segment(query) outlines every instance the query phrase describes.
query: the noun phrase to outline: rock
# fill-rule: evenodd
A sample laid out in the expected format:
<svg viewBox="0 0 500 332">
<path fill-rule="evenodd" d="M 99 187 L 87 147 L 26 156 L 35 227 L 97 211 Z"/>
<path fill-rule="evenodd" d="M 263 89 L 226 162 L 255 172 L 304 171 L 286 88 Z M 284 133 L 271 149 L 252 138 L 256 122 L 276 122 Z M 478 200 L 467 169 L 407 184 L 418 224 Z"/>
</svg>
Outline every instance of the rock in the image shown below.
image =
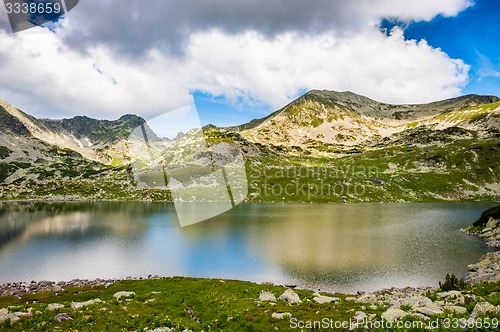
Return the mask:
<svg viewBox="0 0 500 332">
<path fill-rule="evenodd" d="M 33 316 L 34 315 L 30 312 L 16 312 L 13 314 L 20 318 L 29 318 Z"/>
<path fill-rule="evenodd" d="M 357 303 L 363 303 L 367 304 L 369 303 L 371 304 L 377 302 L 377 300 L 378 300 L 376 295 L 372 293 L 368 293 L 358 297 L 355 301 Z"/>
<path fill-rule="evenodd" d="M 272 313 L 272 318 L 281 320 L 287 318 L 291 318 L 291 313 L 287 312 L 283 313 Z"/>
<path fill-rule="evenodd" d="M 407 316 L 407 312 L 404 311 L 400 309 L 388 309 L 388 310 L 383 313 L 382 312 L 381 318 L 384 320 L 391 322 L 393 322 L 397 320 L 406 316 Z"/>
<path fill-rule="evenodd" d="M 19 318 L 16 314 L 10 313 L 9 313 L 7 309 L 0 309 L 0 322 L 3 322 L 7 320 L 10 320 L 10 323 L 14 323 L 20 320 L 20 316 Z"/>
<path fill-rule="evenodd" d="M 135 295 L 136 293 L 132 291 L 133 292 L 121 291 L 116 293 L 112 296 L 118 300 L 123 297 L 127 298 Z"/>
<path fill-rule="evenodd" d="M 62 322 L 70 320 L 73 320 L 73 318 L 66 313 L 58 313 L 60 314 L 56 315 L 55 320 L 58 322 Z"/>
<path fill-rule="evenodd" d="M 428 306 L 418 308 L 416 311 L 427 316 L 430 316 L 439 315 L 443 313 L 443 311 L 438 305 L 434 304 L 430 305 L 426 305 Z"/>
<path fill-rule="evenodd" d="M 367 317 L 366 313 L 365 313 L 361 311 L 356 311 L 355 316 L 354 315 L 353 320 L 357 322 L 364 321 Z"/>
<path fill-rule="evenodd" d="M 445 292 L 441 292 L 437 294 L 440 297 L 444 299 L 449 299 L 447 298 L 453 297 L 458 298 L 456 297 L 462 296 L 462 294 L 461 292 L 456 290 L 452 290 L 452 291 Z"/>
<path fill-rule="evenodd" d="M 420 307 L 424 307 L 432 304 L 432 300 L 424 296 L 419 295 L 416 295 L 412 296 L 400 299 L 398 302 L 400 306 L 404 305 L 408 305 L 414 310 Z"/>
<path fill-rule="evenodd" d="M 446 305 L 442 308 L 445 310 L 448 310 L 452 312 L 453 313 L 461 314 L 465 314 L 467 311 L 468 310 L 464 307 L 455 305 Z"/>
<path fill-rule="evenodd" d="M 345 297 L 345 300 L 348 301 L 356 301 L 356 298 L 354 297 Z"/>
<path fill-rule="evenodd" d="M 464 297 L 464 304 L 467 305 L 476 301 L 476 295 L 472 294 L 465 294 Z"/>
<path fill-rule="evenodd" d="M 48 306 L 48 310 L 52 311 L 64 308 L 65 306 L 63 304 L 55 303 L 50 303 Z"/>
<path fill-rule="evenodd" d="M 313 296 L 313 300 L 317 303 L 321 304 L 334 302 L 335 303 L 340 300 L 338 299 L 340 298 L 334 297 L 324 296 L 318 293 L 314 293 Z"/>
<path fill-rule="evenodd" d="M 497 307 L 488 302 L 478 302 L 475 306 L 472 313 L 470 317 L 471 319 L 475 319 L 479 317 L 488 313 L 499 313 L 500 311 Z"/>
<path fill-rule="evenodd" d="M 419 313 L 412 313 L 408 316 L 414 317 L 422 321 L 429 321 L 430 319 L 429 317 L 423 314 Z"/>
<path fill-rule="evenodd" d="M 103 301 L 97 298 L 97 299 L 90 300 L 83 302 L 73 302 L 71 303 L 71 307 L 74 309 L 78 309 L 89 306 L 99 303 L 103 303 Z"/>
<path fill-rule="evenodd" d="M 274 303 L 278 301 L 277 300 L 275 296 L 272 292 L 261 292 L 260 296 L 259 294 L 258 302 L 259 304 L 263 302 L 270 302 Z"/>
<path fill-rule="evenodd" d="M 293 304 L 302 302 L 298 294 L 292 290 L 290 289 L 286 289 L 284 293 L 281 295 L 280 295 L 278 299 L 281 300 L 287 301 L 289 304 Z"/>
<path fill-rule="evenodd" d="M 173 332 L 173 329 L 166 327 L 158 327 L 160 328 L 156 328 L 153 330 L 147 330 L 147 332 Z"/>
<path fill-rule="evenodd" d="M 486 228 L 492 229 L 497 227 L 500 223 L 500 219 L 496 219 L 492 217 L 490 217 L 486 225 Z"/>
</svg>

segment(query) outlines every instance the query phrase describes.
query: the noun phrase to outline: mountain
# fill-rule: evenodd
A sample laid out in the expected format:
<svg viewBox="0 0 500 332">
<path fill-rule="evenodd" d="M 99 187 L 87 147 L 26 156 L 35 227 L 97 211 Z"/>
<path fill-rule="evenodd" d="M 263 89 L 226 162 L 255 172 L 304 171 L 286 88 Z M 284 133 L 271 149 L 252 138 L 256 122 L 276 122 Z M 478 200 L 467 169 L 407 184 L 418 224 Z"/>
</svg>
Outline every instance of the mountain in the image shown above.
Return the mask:
<svg viewBox="0 0 500 332">
<path fill-rule="evenodd" d="M 13 107 L 4 101 L 0 101 L 0 119 L 4 119 L 0 123 L 0 128 L 6 128 L 6 130 L 21 132 L 25 135 L 31 135 L 36 138 L 51 145 L 54 145 L 64 149 L 70 149 L 77 152 L 88 159 L 108 164 L 113 162 L 126 156 L 126 144 L 128 137 L 133 130 L 147 121 L 135 115 L 125 115 L 114 121 L 93 119 L 85 116 L 79 116 L 69 119 L 53 120 L 55 119 L 37 119 Z"/>
<path fill-rule="evenodd" d="M 379 140 L 415 127 L 424 126 L 434 129 L 443 129 L 456 126 L 465 128 L 485 131 L 500 128 L 498 108 L 500 99 L 494 96 L 469 95 L 457 98 L 427 104 L 399 105 L 384 104 L 350 92 L 319 91 L 313 90 L 289 104 L 282 109 L 263 119 L 235 128 L 245 138 L 253 142 L 264 144 L 291 146 L 296 146 L 303 149 L 315 150 L 315 146 L 324 144 L 333 145 L 353 146 L 370 144 L 372 140 Z"/>
<path fill-rule="evenodd" d="M 164 184 L 161 169 L 175 165 L 196 168 L 205 166 L 214 160 L 225 160 L 235 154 L 230 145 L 235 145 L 243 151 L 247 170 L 249 201 L 309 201 L 322 202 L 499 200 L 500 193 L 500 98 L 493 96 L 470 95 L 426 104 L 396 105 L 386 104 L 349 92 L 312 90 L 269 116 L 239 126 L 223 128 L 209 126 L 203 127 L 203 137 L 196 131 L 190 131 L 171 140 L 157 138 L 143 119 L 134 115 L 126 115 L 114 121 L 93 119 L 83 116 L 59 120 L 37 119 L 5 103 L 0 101 L 0 195 L 2 199 L 67 197 L 90 199 L 170 200 L 171 196 Z M 137 126 L 147 133 L 151 142 L 148 155 L 142 149 L 132 150 L 128 138 Z M 143 157 L 142 165 L 149 163 L 155 167 L 135 168 L 130 163 L 132 157 Z M 210 192 L 213 184 L 193 181 L 195 187 Z M 202 138 L 208 142 L 213 152 L 212 160 L 206 150 L 199 147 Z M 163 185 L 153 186 L 147 184 L 159 180 Z"/>
</svg>

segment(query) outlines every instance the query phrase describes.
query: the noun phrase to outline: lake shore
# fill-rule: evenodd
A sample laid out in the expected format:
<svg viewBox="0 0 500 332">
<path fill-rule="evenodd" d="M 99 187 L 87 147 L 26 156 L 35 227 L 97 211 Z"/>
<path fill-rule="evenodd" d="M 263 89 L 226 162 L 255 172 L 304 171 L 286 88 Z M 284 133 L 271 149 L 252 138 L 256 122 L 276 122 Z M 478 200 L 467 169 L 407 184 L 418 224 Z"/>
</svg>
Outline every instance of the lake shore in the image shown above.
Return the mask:
<svg viewBox="0 0 500 332">
<path fill-rule="evenodd" d="M 439 325 L 456 318 L 464 326 L 500 317 L 500 252 L 490 252 L 483 256 L 479 262 L 469 265 L 466 287 L 447 291 L 434 287 L 412 287 L 383 289 L 371 292 L 341 293 L 323 293 L 310 289 L 294 289 L 281 285 L 232 280 L 178 277 L 163 277 L 151 275 L 147 277 L 130 277 L 122 279 L 106 279 L 59 281 L 17 282 L 0 285 L 0 330 L 4 327 L 10 330 L 44 330 L 62 328 L 66 330 L 76 329 L 80 331 L 94 330 L 127 329 L 150 331 L 199 331 L 211 328 L 228 331 L 281 329 L 290 331 L 292 322 L 313 322 L 326 316 L 333 322 L 350 322 L 350 327 L 360 328 L 357 322 L 365 324 L 374 324 L 380 322 L 419 322 L 426 325 L 437 321 Z M 480 234 L 497 234 L 482 230 Z"/>
</svg>

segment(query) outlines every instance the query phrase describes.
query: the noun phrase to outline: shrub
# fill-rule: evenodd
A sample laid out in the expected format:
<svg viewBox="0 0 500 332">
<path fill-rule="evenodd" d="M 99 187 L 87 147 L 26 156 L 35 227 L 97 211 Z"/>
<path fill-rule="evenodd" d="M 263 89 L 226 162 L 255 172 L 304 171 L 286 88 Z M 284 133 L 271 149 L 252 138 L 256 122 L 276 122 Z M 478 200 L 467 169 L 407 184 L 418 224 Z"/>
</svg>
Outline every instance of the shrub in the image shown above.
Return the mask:
<svg viewBox="0 0 500 332">
<path fill-rule="evenodd" d="M 453 274 L 449 275 L 447 273 L 444 283 L 439 282 L 439 287 L 442 291 L 461 290 L 465 288 L 466 286 L 465 282 L 463 278 L 459 279 Z"/>
</svg>

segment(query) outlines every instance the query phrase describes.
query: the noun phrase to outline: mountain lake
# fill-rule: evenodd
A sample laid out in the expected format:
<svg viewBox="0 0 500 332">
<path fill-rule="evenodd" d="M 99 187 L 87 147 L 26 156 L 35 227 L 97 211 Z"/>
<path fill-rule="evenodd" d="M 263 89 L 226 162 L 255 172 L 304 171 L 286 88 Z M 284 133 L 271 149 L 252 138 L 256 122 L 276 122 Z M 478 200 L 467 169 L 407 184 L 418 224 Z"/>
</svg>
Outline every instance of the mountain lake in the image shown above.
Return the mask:
<svg viewBox="0 0 500 332">
<path fill-rule="evenodd" d="M 244 203 L 221 215 L 201 223 L 180 228 L 173 203 L 107 202 L 40 202 L 22 203 L 0 202 L 0 283 L 37 280 L 58 280 L 135 277 L 153 275 L 219 278 L 291 284 L 301 287 L 340 292 L 370 291 L 384 288 L 412 286 L 434 286 L 450 272 L 462 277 L 466 276 L 468 264 L 477 262 L 482 255 L 491 250 L 479 239 L 459 232 L 460 228 L 471 225 L 491 203 L 368 203 L 340 204 Z"/>
</svg>

